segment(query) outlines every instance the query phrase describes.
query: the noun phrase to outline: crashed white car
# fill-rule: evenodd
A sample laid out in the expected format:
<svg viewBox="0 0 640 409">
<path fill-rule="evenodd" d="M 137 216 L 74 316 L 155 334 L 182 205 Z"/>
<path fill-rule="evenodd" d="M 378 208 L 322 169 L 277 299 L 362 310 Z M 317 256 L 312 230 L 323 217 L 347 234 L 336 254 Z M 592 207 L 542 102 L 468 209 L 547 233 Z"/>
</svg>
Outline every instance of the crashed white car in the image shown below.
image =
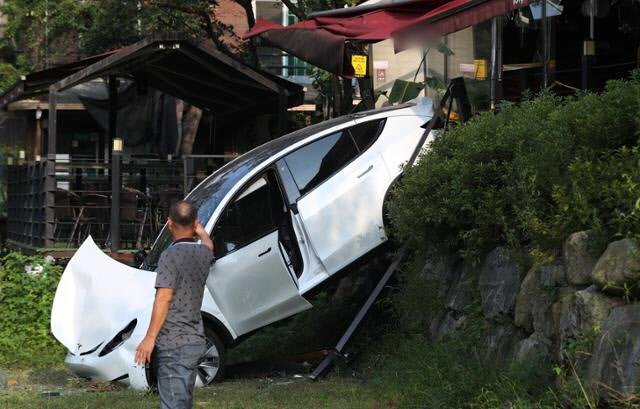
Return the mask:
<svg viewBox="0 0 640 409">
<path fill-rule="evenodd" d="M 222 167 L 197 186 L 186 198 L 198 207 L 199 220 L 214 237 L 216 261 L 209 272 L 202 309 L 208 346 L 198 369 L 198 384 L 208 384 L 220 378 L 224 371 L 225 349 L 253 331 L 312 307 L 304 296 L 332 276 L 377 248 L 387 240 L 383 218 L 383 208 L 388 191 L 419 144 L 424 131 L 422 127 L 434 114 L 431 99 L 418 99 L 408 104 L 341 117 L 288 134 L 258 147 Z M 134 388 L 145 388 L 153 382 L 152 370 L 134 365 L 134 350 L 145 334 L 149 323 L 154 295 L 155 266 L 161 253 L 171 242 L 170 233 L 165 226 L 140 269 L 131 268 L 108 257 L 89 238 L 69 261 L 57 290 L 52 311 L 52 333 L 70 350 L 65 362 L 74 373 L 87 378 L 128 382 Z"/>
</svg>

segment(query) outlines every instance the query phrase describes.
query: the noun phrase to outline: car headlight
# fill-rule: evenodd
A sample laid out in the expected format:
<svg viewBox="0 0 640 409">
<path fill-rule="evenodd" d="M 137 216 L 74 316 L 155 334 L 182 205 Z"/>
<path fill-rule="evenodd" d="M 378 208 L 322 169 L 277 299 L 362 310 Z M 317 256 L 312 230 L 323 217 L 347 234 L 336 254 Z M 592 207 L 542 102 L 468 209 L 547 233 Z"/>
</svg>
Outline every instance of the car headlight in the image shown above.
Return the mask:
<svg viewBox="0 0 640 409">
<path fill-rule="evenodd" d="M 99 357 L 105 356 L 111 352 L 122 344 L 128 339 L 129 339 L 135 328 L 137 324 L 137 319 L 133 319 L 126 327 L 116 334 L 110 342 L 106 344 L 99 354 Z"/>
</svg>

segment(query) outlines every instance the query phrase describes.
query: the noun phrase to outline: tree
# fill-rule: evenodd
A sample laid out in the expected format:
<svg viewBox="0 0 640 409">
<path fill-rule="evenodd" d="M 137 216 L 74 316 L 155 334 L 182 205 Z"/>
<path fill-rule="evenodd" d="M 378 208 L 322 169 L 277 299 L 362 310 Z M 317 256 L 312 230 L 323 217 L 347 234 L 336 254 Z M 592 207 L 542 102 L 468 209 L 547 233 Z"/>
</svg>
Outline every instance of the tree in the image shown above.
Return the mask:
<svg viewBox="0 0 640 409">
<path fill-rule="evenodd" d="M 323 98 L 323 116 L 326 118 L 347 114 L 353 109 L 353 89 L 350 79 L 346 79 L 338 75 L 330 73 L 320 69 L 314 69 L 312 75 L 314 78 L 314 86 Z M 340 8 L 357 3 L 357 0 L 299 0 L 295 3 L 291 0 L 282 0 L 282 3 L 300 20 L 306 20 L 309 13 L 315 11 Z"/>
<path fill-rule="evenodd" d="M 0 12 L 7 17 L 8 23 L 3 37 L 0 41 L 0 47 L 18 54 L 23 54 L 34 69 L 41 69 L 63 62 L 130 44 L 150 34 L 160 32 L 176 32 L 200 41 L 210 41 L 222 52 L 228 55 L 242 58 L 257 67 L 257 53 L 253 42 L 246 48 L 233 31 L 232 27 L 218 20 L 216 12 L 219 0 L 193 0 L 188 2 L 179 0 L 56 0 L 6 0 L 0 7 Z M 249 27 L 256 23 L 250 0 L 233 0 L 245 10 Z"/>
<path fill-rule="evenodd" d="M 33 68 L 38 69 L 46 68 L 59 57 L 73 53 L 76 47 L 78 33 L 82 33 L 83 23 L 83 10 L 87 7 L 87 3 L 74 0 L 61 0 L 57 1 L 41 0 L 6 0 L 0 7 L 0 12 L 8 18 L 3 37 L 0 41 L 0 46 L 24 57 Z"/>
</svg>

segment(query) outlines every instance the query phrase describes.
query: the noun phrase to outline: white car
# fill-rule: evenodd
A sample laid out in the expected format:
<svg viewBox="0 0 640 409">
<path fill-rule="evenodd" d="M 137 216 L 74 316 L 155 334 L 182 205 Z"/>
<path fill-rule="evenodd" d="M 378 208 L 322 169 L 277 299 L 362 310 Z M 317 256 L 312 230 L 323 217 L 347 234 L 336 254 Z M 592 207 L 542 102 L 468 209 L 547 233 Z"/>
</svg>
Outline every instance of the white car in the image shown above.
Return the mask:
<svg viewBox="0 0 640 409">
<path fill-rule="evenodd" d="M 388 191 L 419 144 L 424 131 L 422 127 L 433 115 L 432 100 L 421 98 L 404 105 L 345 116 L 302 129 L 261 145 L 222 167 L 197 186 L 186 198 L 197 206 L 200 220 L 214 238 L 216 261 L 209 273 L 202 309 L 209 348 L 199 367 L 198 384 L 208 384 L 220 378 L 224 373 L 225 349 L 255 330 L 312 307 L 304 296 L 330 277 L 377 248 L 387 240 L 383 218 L 383 208 Z M 171 242 L 170 233 L 165 226 L 140 269 L 131 268 L 108 257 L 89 238 L 69 261 L 57 290 L 52 311 L 52 332 L 69 351 L 65 362 L 74 373 L 87 378 L 128 382 L 134 388 L 144 388 L 153 382 L 151 370 L 133 364 L 135 348 L 144 336 L 148 327 L 154 295 L 155 266 L 160 254 Z"/>
</svg>

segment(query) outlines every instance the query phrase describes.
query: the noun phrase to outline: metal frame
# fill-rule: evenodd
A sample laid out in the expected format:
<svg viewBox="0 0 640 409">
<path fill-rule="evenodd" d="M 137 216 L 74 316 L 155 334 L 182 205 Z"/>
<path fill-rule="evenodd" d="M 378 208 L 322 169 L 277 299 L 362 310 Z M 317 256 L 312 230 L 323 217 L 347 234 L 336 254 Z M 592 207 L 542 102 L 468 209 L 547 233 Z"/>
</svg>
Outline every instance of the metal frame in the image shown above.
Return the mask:
<svg viewBox="0 0 640 409">
<path fill-rule="evenodd" d="M 323 376 L 339 357 L 344 357 L 343 350 L 364 319 L 388 282 L 408 253 L 408 248 L 405 244 L 396 254 L 393 260 L 385 272 L 336 345 L 312 372 L 309 379 L 316 380 Z M 425 129 L 413 153 L 406 166 L 411 167 L 415 162 L 428 136 L 436 124 L 441 118 L 442 110 L 446 105 L 449 99 L 449 108 L 454 98 L 460 111 L 460 117 L 462 122 L 466 122 L 470 117 L 470 108 L 463 79 L 459 77 L 451 80 L 443 97 L 431 120 L 425 124 Z M 451 109 L 445 119 L 445 129 L 448 122 Z"/>
</svg>

